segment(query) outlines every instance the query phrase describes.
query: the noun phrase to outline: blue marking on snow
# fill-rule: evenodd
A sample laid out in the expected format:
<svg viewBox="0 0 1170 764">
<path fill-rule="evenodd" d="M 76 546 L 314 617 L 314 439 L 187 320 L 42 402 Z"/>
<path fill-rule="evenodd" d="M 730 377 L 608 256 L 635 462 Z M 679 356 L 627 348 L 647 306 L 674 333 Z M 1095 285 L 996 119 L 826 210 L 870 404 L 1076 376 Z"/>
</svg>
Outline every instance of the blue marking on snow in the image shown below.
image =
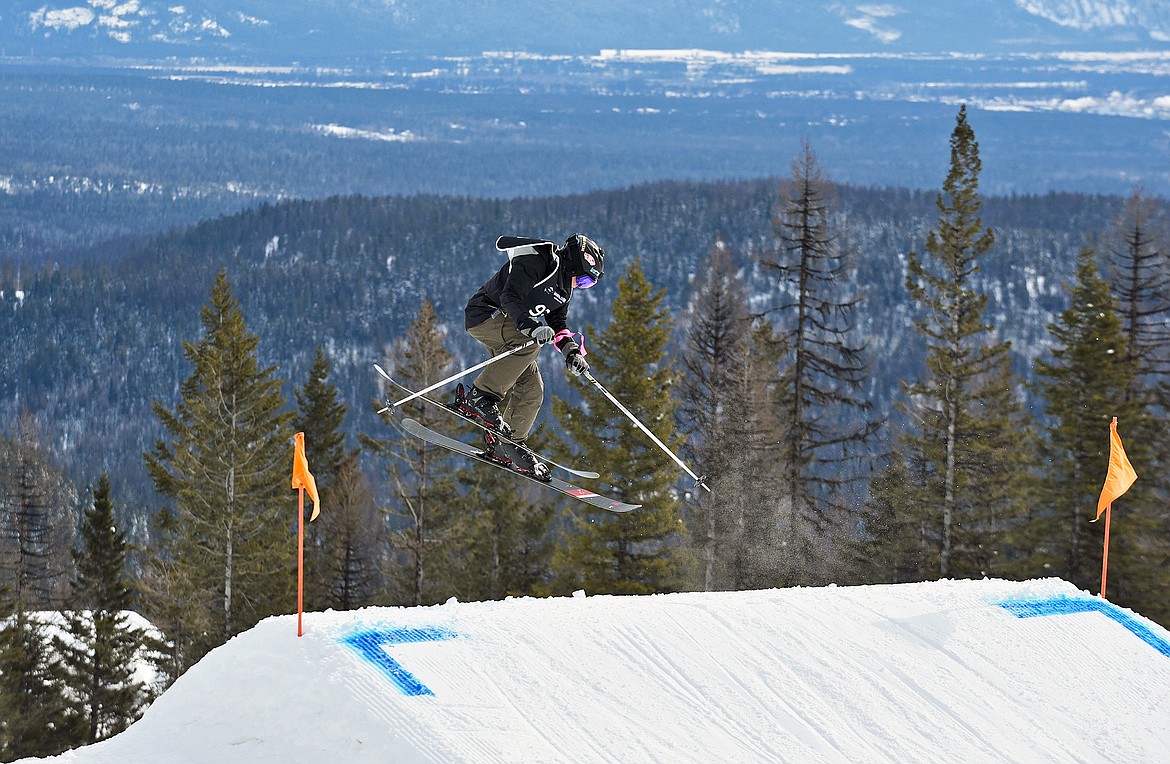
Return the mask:
<svg viewBox="0 0 1170 764">
<path fill-rule="evenodd" d="M 1097 598 L 1073 598 L 1065 596 L 1037 600 L 1012 600 L 996 603 L 1018 617 L 1023 618 L 1095 612 L 1099 612 L 1118 623 L 1166 657 L 1170 657 L 1170 643 L 1146 625 L 1119 607 L 1105 600 Z"/>
<path fill-rule="evenodd" d="M 408 696 L 433 695 L 435 693 L 422 683 L 390 656 L 385 646 L 399 644 L 447 640 L 457 637 L 456 633 L 440 627 L 423 627 L 419 628 L 380 628 L 364 630 L 341 639 L 365 659 L 379 668 Z"/>
</svg>

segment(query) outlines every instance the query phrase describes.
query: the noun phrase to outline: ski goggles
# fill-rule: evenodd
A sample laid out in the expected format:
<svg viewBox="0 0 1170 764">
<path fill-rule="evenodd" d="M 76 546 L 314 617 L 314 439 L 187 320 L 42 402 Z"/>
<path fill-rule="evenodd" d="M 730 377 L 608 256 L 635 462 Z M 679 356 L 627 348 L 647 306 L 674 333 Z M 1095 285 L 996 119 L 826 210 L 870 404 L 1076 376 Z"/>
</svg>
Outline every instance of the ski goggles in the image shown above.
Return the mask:
<svg viewBox="0 0 1170 764">
<path fill-rule="evenodd" d="M 585 274 L 587 275 L 575 276 L 573 280 L 574 287 L 581 289 L 589 289 L 597 283 L 597 279 L 591 275 Z"/>
</svg>

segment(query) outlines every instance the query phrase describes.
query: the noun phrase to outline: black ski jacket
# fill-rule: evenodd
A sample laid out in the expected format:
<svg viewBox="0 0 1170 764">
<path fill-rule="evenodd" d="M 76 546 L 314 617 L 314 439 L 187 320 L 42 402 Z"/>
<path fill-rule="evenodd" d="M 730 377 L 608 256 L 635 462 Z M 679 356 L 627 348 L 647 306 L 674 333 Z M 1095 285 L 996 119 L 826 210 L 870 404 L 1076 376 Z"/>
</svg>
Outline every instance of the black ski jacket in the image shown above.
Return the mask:
<svg viewBox="0 0 1170 764">
<path fill-rule="evenodd" d="M 497 249 L 508 253 L 509 261 L 471 297 L 465 308 L 465 328 L 478 326 L 499 311 L 512 320 L 520 331 L 535 329 L 543 321 L 559 334 L 567 329 L 567 308 L 573 292 L 573 279 L 559 252 L 560 248 L 551 241 L 516 237 L 500 237 L 496 244 Z"/>
</svg>

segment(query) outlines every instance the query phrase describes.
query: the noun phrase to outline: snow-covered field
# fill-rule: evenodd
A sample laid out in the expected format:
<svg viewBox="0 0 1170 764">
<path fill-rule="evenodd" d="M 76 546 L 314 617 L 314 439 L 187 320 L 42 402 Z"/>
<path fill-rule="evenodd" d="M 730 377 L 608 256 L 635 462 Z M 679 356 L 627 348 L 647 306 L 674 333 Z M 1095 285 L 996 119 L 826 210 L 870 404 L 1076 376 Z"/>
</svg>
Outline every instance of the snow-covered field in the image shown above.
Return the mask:
<svg viewBox="0 0 1170 764">
<path fill-rule="evenodd" d="M 920 584 L 623 597 L 587 596 L 305 614 L 305 636 L 297 638 L 295 615 L 271 618 L 214 651 L 187 673 L 130 729 L 111 740 L 58 757 L 65 762 L 280 762 L 1000 762 L 1163 762 L 1170 751 L 1170 632 L 1137 615 L 1055 579 L 1029 582 L 953 581 Z"/>
</svg>

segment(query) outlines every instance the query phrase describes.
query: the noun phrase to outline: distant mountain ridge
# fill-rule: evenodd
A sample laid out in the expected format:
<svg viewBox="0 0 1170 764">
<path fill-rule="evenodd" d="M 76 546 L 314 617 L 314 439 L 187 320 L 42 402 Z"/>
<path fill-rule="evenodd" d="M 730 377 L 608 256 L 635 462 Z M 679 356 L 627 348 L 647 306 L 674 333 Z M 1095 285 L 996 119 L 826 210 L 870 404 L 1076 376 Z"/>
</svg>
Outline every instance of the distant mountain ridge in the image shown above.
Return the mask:
<svg viewBox="0 0 1170 764">
<path fill-rule="evenodd" d="M 1001 51 L 1026 49 L 1147 48 L 1170 42 L 1170 7 L 1157 0 L 977 0 L 942 4 L 927 0 L 884 3 L 733 0 L 651 0 L 634 5 L 620 0 L 582 0 L 568 5 L 534 0 L 321 0 L 316 2 L 273 0 L 15 0 L 0 15 L 0 56 L 33 60 L 109 58 L 149 59 L 199 57 L 263 62 L 374 61 L 385 53 L 399 50 L 454 55 L 500 50 L 577 54 L 615 48 L 710 48 L 722 50 L 780 50 L 830 52 Z"/>
</svg>

